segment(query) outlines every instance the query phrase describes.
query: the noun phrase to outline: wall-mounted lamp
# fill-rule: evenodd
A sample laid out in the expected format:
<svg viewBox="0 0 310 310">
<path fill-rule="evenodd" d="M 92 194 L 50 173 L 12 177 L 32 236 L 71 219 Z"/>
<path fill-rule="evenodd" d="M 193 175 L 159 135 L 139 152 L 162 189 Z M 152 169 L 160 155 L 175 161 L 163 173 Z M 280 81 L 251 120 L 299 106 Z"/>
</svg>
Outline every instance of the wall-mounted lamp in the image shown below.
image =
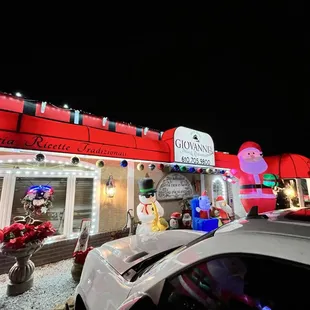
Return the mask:
<svg viewBox="0 0 310 310">
<path fill-rule="evenodd" d="M 109 198 L 113 198 L 115 195 L 116 189 L 115 184 L 113 178 L 113 177 L 114 176 L 110 175 L 108 180 L 106 184 L 105 190 L 106 194 Z"/>
</svg>

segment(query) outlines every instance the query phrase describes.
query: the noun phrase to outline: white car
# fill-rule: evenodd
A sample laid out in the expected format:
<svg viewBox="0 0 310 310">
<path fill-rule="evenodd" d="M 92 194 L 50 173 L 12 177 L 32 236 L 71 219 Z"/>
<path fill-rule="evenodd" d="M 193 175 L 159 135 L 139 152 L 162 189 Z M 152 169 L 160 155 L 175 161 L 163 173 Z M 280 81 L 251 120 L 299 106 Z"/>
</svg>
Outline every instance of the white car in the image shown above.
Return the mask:
<svg viewBox="0 0 310 310">
<path fill-rule="evenodd" d="M 106 243 L 99 248 L 92 250 L 87 257 L 80 282 L 76 291 L 76 310 L 151 309 L 258 309 L 264 310 L 273 309 L 310 309 L 310 229 L 310 209 L 289 210 L 261 215 L 257 215 L 257 209 L 253 208 L 246 218 L 232 222 L 208 234 L 189 230 L 174 230 L 146 235 L 128 237 Z"/>
</svg>

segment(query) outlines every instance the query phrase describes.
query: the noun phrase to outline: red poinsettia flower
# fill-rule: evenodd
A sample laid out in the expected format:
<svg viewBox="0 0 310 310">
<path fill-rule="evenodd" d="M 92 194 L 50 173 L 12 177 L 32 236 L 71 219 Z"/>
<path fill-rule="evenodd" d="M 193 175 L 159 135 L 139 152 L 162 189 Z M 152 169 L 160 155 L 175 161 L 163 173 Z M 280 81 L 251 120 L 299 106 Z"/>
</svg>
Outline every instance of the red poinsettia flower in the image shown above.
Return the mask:
<svg viewBox="0 0 310 310">
<path fill-rule="evenodd" d="M 11 239 L 10 239 L 8 243 L 8 246 L 14 249 L 18 249 L 23 247 L 25 243 L 25 238 L 23 237 L 19 237 Z"/>
<path fill-rule="evenodd" d="M 89 247 L 84 251 L 77 251 L 73 253 L 74 261 L 77 265 L 78 264 L 84 265 L 86 258 L 88 254 L 93 248 L 94 247 Z"/>
<path fill-rule="evenodd" d="M 4 240 L 4 234 L 3 230 L 0 229 L 0 242 L 1 244 Z"/>
<path fill-rule="evenodd" d="M 13 223 L 13 224 L 4 228 L 3 231 L 5 235 L 11 233 L 15 235 L 15 236 L 19 236 L 21 233 L 21 231 L 25 229 L 25 225 L 24 225 L 20 223 Z"/>
<path fill-rule="evenodd" d="M 54 234 L 56 230 L 53 227 L 51 223 L 52 222 L 46 222 L 36 227 L 36 230 L 38 239 L 42 239 L 42 240 L 48 237 L 53 235 Z"/>
<path fill-rule="evenodd" d="M 53 235 L 55 232 L 55 230 L 50 222 L 46 222 L 38 226 L 36 226 L 29 224 L 14 223 L 0 231 L 0 243 L 4 243 L 4 246 L 15 249 L 23 248 L 29 243 L 38 241 L 42 241 L 46 238 Z"/>
</svg>

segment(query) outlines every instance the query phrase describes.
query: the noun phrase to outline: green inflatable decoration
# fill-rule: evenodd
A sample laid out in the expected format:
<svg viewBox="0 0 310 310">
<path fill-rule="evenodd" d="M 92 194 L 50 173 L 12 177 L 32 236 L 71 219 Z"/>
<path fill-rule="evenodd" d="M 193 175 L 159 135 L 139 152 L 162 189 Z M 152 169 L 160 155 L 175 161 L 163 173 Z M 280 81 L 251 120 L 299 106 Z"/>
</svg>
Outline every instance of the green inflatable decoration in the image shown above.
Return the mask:
<svg viewBox="0 0 310 310">
<path fill-rule="evenodd" d="M 265 174 L 263 177 L 263 185 L 268 186 L 266 187 L 270 187 L 272 188 L 278 185 L 278 181 L 279 177 L 277 175 L 271 174 Z"/>
</svg>

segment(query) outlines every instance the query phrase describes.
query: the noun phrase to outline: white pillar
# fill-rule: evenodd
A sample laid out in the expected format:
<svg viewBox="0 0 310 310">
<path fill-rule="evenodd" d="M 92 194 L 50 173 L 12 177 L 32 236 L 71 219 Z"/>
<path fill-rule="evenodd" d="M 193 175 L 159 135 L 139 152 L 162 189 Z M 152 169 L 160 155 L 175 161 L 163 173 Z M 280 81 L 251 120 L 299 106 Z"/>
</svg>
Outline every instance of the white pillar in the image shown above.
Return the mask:
<svg viewBox="0 0 310 310">
<path fill-rule="evenodd" d="M 75 193 L 75 189 L 76 177 L 74 176 L 69 176 L 67 180 L 66 199 L 65 204 L 64 225 L 63 229 L 63 233 L 66 237 L 70 237 L 73 232 L 73 217 L 74 213 Z"/>
<path fill-rule="evenodd" d="M 205 175 L 204 174 L 200 174 L 200 181 L 201 193 L 202 195 L 203 191 L 207 190 L 206 189 L 205 179 Z"/>
<path fill-rule="evenodd" d="M 297 190 L 299 201 L 300 207 L 303 207 L 301 208 L 305 207 L 304 201 L 304 197 L 301 183 L 301 179 L 296 179 L 296 184 Z"/>
<path fill-rule="evenodd" d="M 10 173 L 4 176 L 2 188 L 2 192 L 0 204 L 0 227 L 2 228 L 6 226 L 10 225 L 12 213 L 12 208 L 15 190 L 15 185 L 16 179 L 15 175 Z"/>
<path fill-rule="evenodd" d="M 93 189 L 93 200 L 94 198 L 96 199 L 96 203 L 94 204 L 93 202 L 92 211 L 92 225 L 96 224 L 94 229 L 91 229 L 92 233 L 98 233 L 99 231 L 100 213 L 101 189 L 101 170 L 99 169 L 97 169 L 97 176 L 94 178 L 93 183 L 94 188 Z M 95 222 L 93 221 L 95 218 Z"/>
<path fill-rule="evenodd" d="M 128 162 L 127 171 L 127 211 L 131 209 L 133 210 L 131 214 L 134 215 L 135 213 L 135 207 L 134 203 L 135 193 L 134 189 L 135 181 L 135 176 L 134 178 L 135 170 L 135 163 L 131 161 Z M 128 228 L 129 223 L 127 223 L 128 225 L 127 224 Z"/>
</svg>

